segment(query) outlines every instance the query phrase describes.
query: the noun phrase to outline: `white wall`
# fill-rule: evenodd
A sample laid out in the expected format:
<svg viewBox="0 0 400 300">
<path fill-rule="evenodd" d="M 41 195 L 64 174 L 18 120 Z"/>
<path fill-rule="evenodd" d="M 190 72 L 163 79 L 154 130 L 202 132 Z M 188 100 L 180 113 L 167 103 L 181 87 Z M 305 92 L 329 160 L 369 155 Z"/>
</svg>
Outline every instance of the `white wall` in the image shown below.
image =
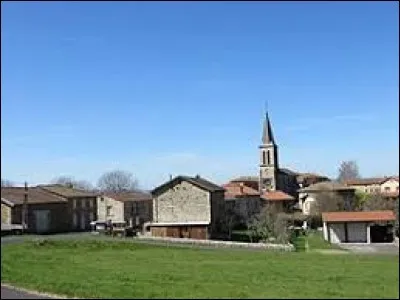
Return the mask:
<svg viewBox="0 0 400 300">
<path fill-rule="evenodd" d="M 331 243 L 335 244 L 339 243 L 344 242 L 345 238 L 344 224 L 342 223 L 329 223 L 329 226 Z"/>
</svg>

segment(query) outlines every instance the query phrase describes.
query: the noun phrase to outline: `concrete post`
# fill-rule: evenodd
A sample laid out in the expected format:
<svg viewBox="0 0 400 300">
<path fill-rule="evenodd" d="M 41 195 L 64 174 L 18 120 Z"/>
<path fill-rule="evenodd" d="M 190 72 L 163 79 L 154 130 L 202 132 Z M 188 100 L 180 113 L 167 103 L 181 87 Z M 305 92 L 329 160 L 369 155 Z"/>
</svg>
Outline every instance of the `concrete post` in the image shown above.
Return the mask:
<svg viewBox="0 0 400 300">
<path fill-rule="evenodd" d="M 367 243 L 370 244 L 371 243 L 370 228 L 370 223 L 367 223 Z"/>
</svg>

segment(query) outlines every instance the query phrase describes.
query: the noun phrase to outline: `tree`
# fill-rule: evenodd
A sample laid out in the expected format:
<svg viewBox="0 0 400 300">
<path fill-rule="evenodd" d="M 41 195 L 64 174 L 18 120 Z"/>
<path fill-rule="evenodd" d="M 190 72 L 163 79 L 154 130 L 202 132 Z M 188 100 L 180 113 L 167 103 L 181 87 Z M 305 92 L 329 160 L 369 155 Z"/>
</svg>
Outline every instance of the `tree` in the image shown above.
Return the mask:
<svg viewBox="0 0 400 300">
<path fill-rule="evenodd" d="M 311 211 L 312 214 L 319 214 L 323 212 L 330 212 L 341 211 L 345 210 L 345 202 L 343 196 L 334 191 L 332 191 L 327 188 L 322 188 L 320 192 L 316 195 L 316 200 L 314 208 Z"/>
<path fill-rule="evenodd" d="M 289 236 L 287 227 L 288 223 L 284 213 L 279 213 L 274 204 L 267 204 L 262 210 L 261 212 L 253 217 L 248 224 L 248 228 L 250 232 L 251 239 L 258 238 L 263 241 L 275 240 L 279 242 L 285 243 L 289 241 Z"/>
<path fill-rule="evenodd" d="M 12 181 L 5 179 L 2 178 L 1 181 L 1 187 L 13 187 L 14 185 L 14 183 Z"/>
<path fill-rule="evenodd" d="M 355 161 L 343 161 L 340 166 L 339 168 L 338 181 L 341 182 L 351 179 L 353 179 L 360 178 L 358 165 L 357 164 Z"/>
<path fill-rule="evenodd" d="M 363 211 L 367 211 L 386 210 L 395 210 L 395 206 L 397 201 L 399 200 L 393 200 L 389 198 L 386 197 L 380 193 L 366 194 L 365 192 L 365 199 L 363 202 L 361 207 Z"/>
<path fill-rule="evenodd" d="M 99 179 L 97 184 L 99 189 L 103 191 L 113 192 L 117 193 L 127 191 L 132 191 L 137 189 L 138 183 L 137 181 L 130 172 L 119 170 L 115 170 L 108 172 L 104 173 Z"/>
<path fill-rule="evenodd" d="M 58 184 L 59 184 L 77 189 L 85 190 L 87 191 L 91 191 L 94 189 L 92 184 L 89 182 L 85 180 L 76 180 L 72 177 L 66 176 L 61 176 L 52 180 L 53 183 Z"/>
</svg>

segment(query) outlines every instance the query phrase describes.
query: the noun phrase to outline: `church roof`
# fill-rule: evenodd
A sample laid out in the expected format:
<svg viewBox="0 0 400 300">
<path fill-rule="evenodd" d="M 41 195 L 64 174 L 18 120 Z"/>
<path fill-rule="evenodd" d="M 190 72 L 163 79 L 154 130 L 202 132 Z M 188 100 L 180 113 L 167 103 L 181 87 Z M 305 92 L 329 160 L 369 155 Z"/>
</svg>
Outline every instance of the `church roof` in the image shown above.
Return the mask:
<svg viewBox="0 0 400 300">
<path fill-rule="evenodd" d="M 275 143 L 273 135 L 272 128 L 269 118 L 268 113 L 266 113 L 266 117 L 264 121 L 263 131 L 262 138 L 262 143 L 265 144 L 275 144 Z"/>
</svg>

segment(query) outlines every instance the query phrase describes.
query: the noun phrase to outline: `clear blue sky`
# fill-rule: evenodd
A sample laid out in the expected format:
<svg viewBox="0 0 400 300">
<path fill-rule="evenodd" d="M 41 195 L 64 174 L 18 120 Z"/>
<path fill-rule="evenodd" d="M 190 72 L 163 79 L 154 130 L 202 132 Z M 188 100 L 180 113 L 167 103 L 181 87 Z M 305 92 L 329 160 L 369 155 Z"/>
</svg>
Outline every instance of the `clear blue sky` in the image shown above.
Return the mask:
<svg viewBox="0 0 400 300">
<path fill-rule="evenodd" d="M 1 2 L 1 176 L 17 182 L 44 183 L 59 175 L 69 175 L 95 183 L 103 172 L 116 169 L 128 170 L 136 176 L 143 188 L 151 188 L 167 180 L 169 174 L 201 175 L 221 184 L 237 175 L 257 175 L 264 103 L 267 99 L 275 136 L 279 146 L 280 164 L 298 171 L 316 172 L 335 177 L 341 160 L 356 160 L 363 176 L 397 175 L 399 166 L 399 5 L 395 2 L 281 2 L 114 2 L 45 2 L 39 3 Z"/>
</svg>

